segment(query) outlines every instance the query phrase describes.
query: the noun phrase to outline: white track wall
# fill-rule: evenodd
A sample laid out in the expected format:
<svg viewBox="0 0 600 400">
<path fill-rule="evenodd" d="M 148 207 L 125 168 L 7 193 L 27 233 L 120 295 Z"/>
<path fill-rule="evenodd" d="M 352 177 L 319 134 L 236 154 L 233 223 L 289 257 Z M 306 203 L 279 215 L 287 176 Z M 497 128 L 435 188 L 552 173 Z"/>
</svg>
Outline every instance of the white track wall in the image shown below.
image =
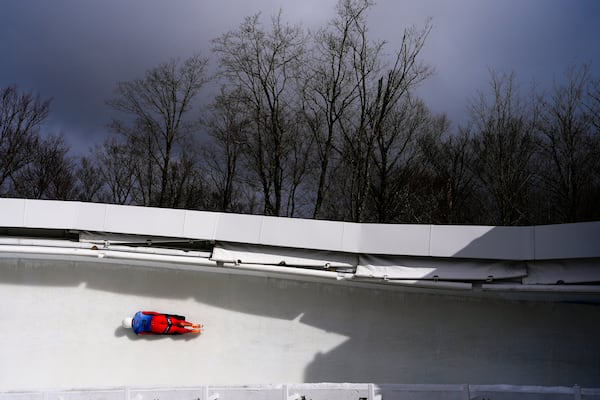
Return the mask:
<svg viewBox="0 0 600 400">
<path fill-rule="evenodd" d="M 599 309 L 597 305 L 510 301 L 350 287 L 342 284 L 283 280 L 273 278 L 129 267 L 99 262 L 0 259 L 0 315 L 3 323 L 0 332 L 0 391 L 43 388 L 170 385 L 334 382 L 496 384 L 600 387 L 600 338 Z M 140 309 L 179 313 L 206 325 L 206 333 L 196 337 L 137 337 L 120 326 L 121 319 Z"/>
<path fill-rule="evenodd" d="M 424 289 L 355 285 L 344 280 L 297 276 L 293 281 L 281 275 L 212 267 L 193 271 L 172 269 L 165 262 L 117 261 L 107 258 L 59 254 L 2 251 L 0 261 L 0 392 L 60 388 L 226 385 L 317 382 L 361 382 L 407 384 L 492 384 L 600 387 L 600 308 L 597 293 L 591 293 L 592 302 L 572 302 L 590 297 L 566 297 L 571 301 L 517 301 L 511 296 L 465 296 Z M 346 252 L 460 259 L 537 260 L 582 259 L 593 276 L 600 253 L 600 222 L 537 227 L 469 227 L 359 224 L 67 202 L 0 199 L 0 228 L 103 232 L 151 237 L 195 239 Z M 182 314 L 207 326 L 205 334 L 195 337 L 137 337 L 120 326 L 121 319 L 143 309 Z"/>
<path fill-rule="evenodd" d="M 95 231 L 139 235 L 211 240 L 356 253 L 389 254 L 412 256 L 473 258 L 515 260 L 534 260 L 600 257 L 600 222 L 526 227 L 460 226 L 363 224 L 195 211 L 73 202 L 17 199 L 0 199 L 0 227 L 11 227 Z"/>
</svg>

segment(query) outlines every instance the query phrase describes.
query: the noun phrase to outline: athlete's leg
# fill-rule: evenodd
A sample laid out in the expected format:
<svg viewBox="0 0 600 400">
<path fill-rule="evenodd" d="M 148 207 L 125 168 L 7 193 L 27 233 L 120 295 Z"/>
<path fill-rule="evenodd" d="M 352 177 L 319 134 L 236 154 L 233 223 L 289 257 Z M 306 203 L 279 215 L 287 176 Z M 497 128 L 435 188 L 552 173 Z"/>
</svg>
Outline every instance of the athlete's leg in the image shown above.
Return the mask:
<svg viewBox="0 0 600 400">
<path fill-rule="evenodd" d="M 196 325 L 184 320 L 180 320 L 173 317 L 172 316 L 168 317 L 158 316 L 160 317 L 154 317 L 151 324 L 153 333 L 172 334 L 197 333 L 201 333 L 201 325 Z"/>
<path fill-rule="evenodd" d="M 153 318 L 151 322 L 151 330 L 153 333 L 162 334 L 168 334 L 167 330 L 169 327 L 168 322 L 167 324 L 166 318 Z"/>
<path fill-rule="evenodd" d="M 189 329 L 182 327 L 174 325 L 172 325 L 169 330 L 168 334 L 176 335 L 180 334 L 191 333 L 201 333 L 199 329 Z"/>
<path fill-rule="evenodd" d="M 185 321 L 186 319 L 186 317 L 181 315 L 169 314 L 165 314 L 166 317 L 170 317 L 178 320 L 182 320 Z"/>
<path fill-rule="evenodd" d="M 171 321 L 173 325 L 179 326 L 181 327 L 192 326 L 195 325 L 190 322 L 172 317 L 171 316 Z"/>
</svg>

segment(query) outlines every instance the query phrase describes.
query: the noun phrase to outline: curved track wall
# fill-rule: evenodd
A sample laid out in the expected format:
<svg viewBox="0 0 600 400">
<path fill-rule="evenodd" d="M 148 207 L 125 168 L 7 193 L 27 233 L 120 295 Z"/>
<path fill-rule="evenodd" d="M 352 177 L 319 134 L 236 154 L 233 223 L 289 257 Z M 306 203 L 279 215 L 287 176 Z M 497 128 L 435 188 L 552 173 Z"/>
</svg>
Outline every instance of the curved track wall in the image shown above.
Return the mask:
<svg viewBox="0 0 600 400">
<path fill-rule="evenodd" d="M 360 224 L 69 202 L 0 199 L 0 229 L 16 237 L 4 237 L 0 256 L 0 391 L 60 388 L 224 385 L 319 382 L 361 382 L 406 384 L 496 384 L 600 387 L 600 303 L 598 295 L 600 248 L 600 222 L 534 227 L 505 227 Z M 399 255 L 421 260 L 449 261 L 468 269 L 480 260 L 531 264 L 528 277 L 487 285 L 486 280 L 463 283 L 474 290 L 449 291 L 402 287 L 382 276 L 378 285 L 354 280 L 357 275 L 274 264 L 261 269 L 242 265 L 223 266 L 223 262 L 189 253 L 182 262 L 184 250 L 174 250 L 177 256 L 162 256 L 145 242 L 175 239 L 184 243 L 189 240 L 250 244 L 281 249 L 297 248 L 356 255 Z M 204 335 L 193 337 L 137 337 L 120 326 L 121 320 L 141 309 L 181 314 L 207 326 Z M 139 248 L 118 249 L 101 243 L 104 237 L 117 241 L 121 237 L 137 241 Z M 48 233 L 50 238 L 23 239 L 19 234 Z M 549 271 L 546 281 L 530 274 Z M 427 286 L 458 283 L 429 280 Z M 535 290 L 525 296 L 512 296 L 523 289 Z M 63 236 L 53 244 L 50 239 L 59 232 Z M 486 292 L 486 285 L 500 292 Z M 549 297 L 544 291 L 557 292 Z"/>
<path fill-rule="evenodd" d="M 0 262 L 0 313 L 3 323 L 0 332 L 0 390 L 105 386 L 227 384 L 294 382 L 448 383 L 600 386 L 600 338 L 599 309 L 597 305 L 499 300 L 350 287 L 341 284 L 282 280 L 274 278 L 128 267 L 100 261 L 92 262 L 3 258 Z M 207 326 L 205 334 L 195 337 L 138 337 L 120 327 L 120 319 L 140 309 L 180 313 Z"/>
</svg>

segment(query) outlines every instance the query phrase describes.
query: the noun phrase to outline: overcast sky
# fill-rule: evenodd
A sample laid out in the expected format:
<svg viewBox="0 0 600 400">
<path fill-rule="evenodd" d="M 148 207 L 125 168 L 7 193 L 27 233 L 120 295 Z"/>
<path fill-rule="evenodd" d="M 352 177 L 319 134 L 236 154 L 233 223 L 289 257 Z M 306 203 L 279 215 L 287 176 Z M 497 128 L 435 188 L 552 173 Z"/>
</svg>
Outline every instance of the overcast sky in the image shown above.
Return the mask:
<svg viewBox="0 0 600 400">
<path fill-rule="evenodd" d="M 282 9 L 284 19 L 314 29 L 322 26 L 333 16 L 336 0 L 7 0 L 2 0 L 0 15 L 0 87 L 16 84 L 21 90 L 37 92 L 44 98 L 53 98 L 50 118 L 43 130 L 47 133 L 62 133 L 75 152 L 83 152 L 106 135 L 108 123 L 113 113 L 104 103 L 112 94 L 116 82 L 141 77 L 146 70 L 174 57 L 185 58 L 197 53 L 210 57 L 210 40 L 240 25 L 244 17 L 259 12 L 268 17 Z M 369 15 L 371 38 L 387 40 L 391 53 L 401 37 L 403 29 L 410 25 L 423 26 L 429 16 L 434 26 L 422 54 L 423 60 L 435 68 L 437 74 L 422 86 L 421 95 L 435 112 L 446 112 L 454 123 L 464 121 L 468 98 L 487 88 L 490 68 L 500 72 L 515 72 L 519 81 L 525 86 L 534 78 L 544 86 L 551 86 L 553 80 L 560 80 L 569 66 L 591 63 L 593 77 L 600 79 L 600 0 L 379 0 Z"/>
</svg>

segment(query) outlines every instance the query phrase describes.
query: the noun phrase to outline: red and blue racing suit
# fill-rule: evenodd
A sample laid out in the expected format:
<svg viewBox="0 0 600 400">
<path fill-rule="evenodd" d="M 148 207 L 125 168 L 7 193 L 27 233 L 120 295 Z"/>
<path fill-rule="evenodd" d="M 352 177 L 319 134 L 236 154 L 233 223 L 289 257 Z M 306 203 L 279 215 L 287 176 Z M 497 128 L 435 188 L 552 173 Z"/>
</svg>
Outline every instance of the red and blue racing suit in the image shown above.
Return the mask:
<svg viewBox="0 0 600 400">
<path fill-rule="evenodd" d="M 184 316 L 166 314 L 149 311 L 139 311 L 133 316 L 132 326 L 133 330 L 137 335 L 152 334 L 159 334 L 176 335 L 190 332 L 190 330 L 184 327 L 188 326 L 192 326 L 192 323 L 186 321 Z"/>
</svg>

